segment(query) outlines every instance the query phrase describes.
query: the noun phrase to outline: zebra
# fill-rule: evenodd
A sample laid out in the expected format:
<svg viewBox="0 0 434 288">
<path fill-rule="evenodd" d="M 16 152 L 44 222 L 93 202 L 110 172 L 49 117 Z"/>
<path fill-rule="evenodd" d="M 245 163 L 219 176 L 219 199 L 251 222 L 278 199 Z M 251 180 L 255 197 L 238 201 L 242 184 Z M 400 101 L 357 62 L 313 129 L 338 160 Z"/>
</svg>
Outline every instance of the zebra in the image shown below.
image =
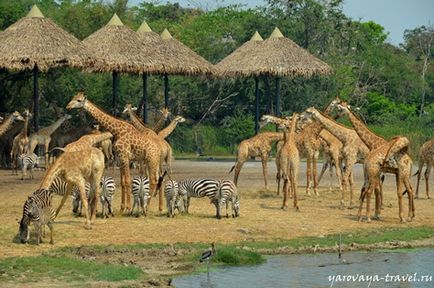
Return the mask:
<svg viewBox="0 0 434 288">
<path fill-rule="evenodd" d="M 237 190 L 237 188 L 233 181 L 229 180 L 223 180 L 223 179 L 219 181 L 218 192 L 217 196 L 219 204 L 218 207 L 221 208 L 225 203 L 226 205 L 226 217 L 230 217 L 228 215 L 228 202 L 231 202 L 232 212 L 232 217 L 238 217 L 240 214 L 240 205 L 239 196 Z"/>
<path fill-rule="evenodd" d="M 53 237 L 53 221 L 55 217 L 55 210 L 51 206 L 52 195 L 50 191 L 46 189 L 38 189 L 31 194 L 25 202 L 23 208 L 23 216 L 20 222 L 19 231 L 20 242 L 24 244 L 28 242 L 30 235 L 28 227 L 32 222 L 34 223 L 36 232 L 36 243 L 38 246 L 41 241 L 41 234 L 43 226 L 46 225 L 50 228 L 50 244 L 54 244 Z"/>
<path fill-rule="evenodd" d="M 34 179 L 33 173 L 33 169 L 38 166 L 38 158 L 37 154 L 33 153 L 26 153 L 18 156 L 18 161 L 22 171 L 22 176 L 21 180 L 23 180 L 26 175 L 27 177 L 27 169 L 28 171 L 29 169 L 30 173 L 29 179 Z"/>
<path fill-rule="evenodd" d="M 217 200 L 217 192 L 219 184 L 219 181 L 217 180 L 206 178 L 199 178 L 195 179 L 186 179 L 179 182 L 179 194 L 182 198 L 184 202 L 184 210 L 187 214 L 188 212 L 190 202 L 190 198 L 194 197 L 195 198 L 208 197 L 215 206 L 216 208 L 216 218 L 220 219 L 220 213 L 219 204 Z"/>
<path fill-rule="evenodd" d="M 165 189 L 165 193 L 167 209 L 167 216 L 170 217 L 174 217 L 174 209 L 178 209 L 179 212 L 183 212 L 183 206 L 180 202 L 182 201 L 181 195 L 179 193 L 179 187 L 178 182 L 173 180 L 170 180 L 166 182 Z"/>
<path fill-rule="evenodd" d="M 132 191 L 131 191 L 134 200 L 132 210 L 130 211 L 130 215 L 132 215 L 136 206 L 137 206 L 137 212 L 136 217 L 139 217 L 140 213 L 140 207 L 143 215 L 146 216 L 147 214 L 147 208 L 148 202 L 151 196 L 150 193 L 149 179 L 147 177 L 141 176 L 134 176 L 132 180 Z"/>
</svg>

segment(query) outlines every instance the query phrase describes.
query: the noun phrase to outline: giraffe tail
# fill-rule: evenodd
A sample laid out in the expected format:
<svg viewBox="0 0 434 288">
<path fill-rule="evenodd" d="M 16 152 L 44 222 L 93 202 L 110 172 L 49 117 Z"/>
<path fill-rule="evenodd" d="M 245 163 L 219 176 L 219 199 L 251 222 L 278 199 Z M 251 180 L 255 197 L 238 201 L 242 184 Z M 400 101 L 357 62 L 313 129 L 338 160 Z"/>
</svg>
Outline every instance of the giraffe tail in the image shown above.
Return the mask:
<svg viewBox="0 0 434 288">
<path fill-rule="evenodd" d="M 414 176 L 419 175 L 420 174 L 420 170 L 418 169 L 415 174 L 412 175 Z"/>
<path fill-rule="evenodd" d="M 64 148 L 59 147 L 55 147 L 53 148 L 47 152 L 44 153 L 47 154 L 51 154 L 52 152 L 56 150 L 61 150 L 59 151 L 65 152 Z"/>
<path fill-rule="evenodd" d="M 228 173 L 229 174 L 231 174 L 235 168 L 236 166 L 236 162 L 232 167 Z"/>
<path fill-rule="evenodd" d="M 159 177 L 156 190 L 159 190 L 161 187 L 165 177 L 168 174 L 166 169 L 163 174 L 164 175 L 162 175 Z"/>
</svg>

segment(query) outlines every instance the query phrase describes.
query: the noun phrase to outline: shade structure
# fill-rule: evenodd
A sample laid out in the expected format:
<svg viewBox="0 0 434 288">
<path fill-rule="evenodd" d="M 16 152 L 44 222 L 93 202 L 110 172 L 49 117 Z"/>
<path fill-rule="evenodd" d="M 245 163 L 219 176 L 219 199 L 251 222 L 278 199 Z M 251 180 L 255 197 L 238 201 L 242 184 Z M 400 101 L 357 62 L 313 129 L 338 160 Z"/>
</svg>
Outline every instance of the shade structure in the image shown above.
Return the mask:
<svg viewBox="0 0 434 288">
<path fill-rule="evenodd" d="M 149 54 L 144 53 L 142 47 L 142 43 L 137 34 L 123 23 L 115 13 L 108 24 L 92 34 L 83 40 L 83 44 L 92 54 L 95 59 L 95 63 L 86 70 L 93 72 L 112 72 L 113 78 L 113 108 L 116 112 L 117 104 L 117 86 L 119 73 L 141 73 L 144 71 L 151 73 L 157 73 L 162 71 L 161 64 L 153 64 L 150 60 Z"/>
<path fill-rule="evenodd" d="M 329 74 L 332 70 L 328 64 L 317 58 L 288 38 L 284 37 L 280 30 L 276 27 L 268 39 L 264 41 L 256 41 L 256 43 L 251 43 L 254 37 L 249 41 L 244 44 L 216 65 L 216 70 L 219 76 L 234 77 L 249 77 L 272 76 L 276 78 L 276 114 L 280 116 L 280 77 L 291 77 L 300 76 L 308 78 L 315 74 Z M 260 115 L 256 115 L 257 120 Z"/>
<path fill-rule="evenodd" d="M 36 5 L 34 5 L 28 15 L 22 18 L 1 33 L 0 50 L 0 68 L 11 70 L 29 70 L 33 71 L 34 79 L 34 105 L 33 109 L 35 130 L 38 130 L 39 110 L 38 75 L 39 71 L 46 71 L 50 68 L 67 66 L 74 67 L 85 67 L 93 64 L 93 59 L 81 42 L 58 26 L 54 22 L 43 15 Z"/>
</svg>

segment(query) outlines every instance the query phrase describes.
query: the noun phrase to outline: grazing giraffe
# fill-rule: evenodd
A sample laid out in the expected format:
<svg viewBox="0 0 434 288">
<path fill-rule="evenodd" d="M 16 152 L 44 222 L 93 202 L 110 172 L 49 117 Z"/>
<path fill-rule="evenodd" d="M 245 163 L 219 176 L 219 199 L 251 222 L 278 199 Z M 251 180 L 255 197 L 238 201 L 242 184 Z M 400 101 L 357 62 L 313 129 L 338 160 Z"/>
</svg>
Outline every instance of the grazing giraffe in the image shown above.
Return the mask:
<svg viewBox="0 0 434 288">
<path fill-rule="evenodd" d="M 50 190 L 49 189 L 55 178 L 59 177 L 67 183 L 67 191 L 65 194 L 64 198 L 69 196 L 74 185 L 79 189 L 83 207 L 84 207 L 86 216 L 85 229 L 92 229 L 92 224 L 95 219 L 98 202 L 100 195 L 100 182 L 104 169 L 104 156 L 101 150 L 97 148 L 91 147 L 84 150 L 63 153 L 50 167 L 46 173 L 40 185 L 40 189 Z M 93 197 L 90 201 L 91 211 L 89 215 L 88 202 L 85 191 L 86 182 L 91 183 L 91 191 L 95 191 Z M 61 206 L 60 205 L 55 215 L 57 216 L 60 211 Z"/>
<path fill-rule="evenodd" d="M 383 201 L 382 189 L 380 180 L 380 173 L 391 173 L 396 175 L 397 192 L 400 208 L 400 218 L 403 222 L 402 211 L 402 197 L 403 193 L 400 191 L 403 183 L 410 198 L 412 198 L 413 192 L 410 182 L 412 164 L 412 160 L 407 153 L 409 143 L 407 138 L 403 137 L 397 137 L 390 141 L 385 140 L 383 137 L 377 135 L 368 128 L 365 123 L 360 120 L 353 112 L 350 107 L 346 102 L 341 101 L 335 104 L 337 110 L 342 114 L 347 114 L 357 133 L 371 151 L 366 158 L 365 163 L 365 179 L 361 194 L 367 193 L 367 189 L 375 189 L 376 196 L 380 206 L 382 205 Z M 389 161 L 389 157 L 384 153 L 389 153 L 396 154 L 398 150 L 403 150 L 399 153 L 396 161 Z M 375 216 L 379 219 L 380 210 L 378 209 Z M 386 147 L 390 147 L 391 151 L 387 152 Z M 414 208 L 412 203 L 411 205 L 414 214 Z M 361 206 L 363 203 L 363 196 L 361 200 Z M 383 162 L 379 161 L 384 158 Z M 375 184 L 379 186 L 371 186 Z M 379 193 L 376 192 L 378 188 Z M 398 149 L 395 151 L 392 149 Z"/>
<path fill-rule="evenodd" d="M 138 131 L 134 126 L 127 122 L 116 118 L 106 113 L 86 98 L 85 93 L 81 91 L 77 93 L 67 105 L 67 109 L 76 109 L 83 108 L 106 130 L 113 134 L 115 151 L 116 151 L 120 161 L 120 166 L 122 193 L 121 212 L 126 211 L 128 213 L 131 209 L 131 177 L 129 167 L 130 160 L 147 161 L 148 174 L 150 185 L 150 189 L 151 195 L 155 195 L 160 174 L 160 167 L 162 159 L 161 154 L 161 148 L 154 137 L 150 137 Z M 159 205 L 160 212 L 163 208 L 162 201 Z"/>
<path fill-rule="evenodd" d="M 348 189 L 348 183 L 350 187 L 350 200 L 349 207 L 352 207 L 353 189 L 353 174 L 352 176 L 353 165 L 358 162 L 361 163 L 369 152 L 368 147 L 363 142 L 355 131 L 335 121 L 328 116 L 313 107 L 306 110 L 302 115 L 302 121 L 309 123 L 313 120 L 317 121 L 323 125 L 324 129 L 328 130 L 332 134 L 341 141 L 343 145 L 342 152 L 345 169 L 343 174 L 342 185 L 343 186 L 341 199 L 340 203 L 342 208 L 344 205 L 344 196 Z"/>
<path fill-rule="evenodd" d="M 49 126 L 42 128 L 38 131 L 34 133 L 29 136 L 29 147 L 28 152 L 30 153 L 34 153 L 34 151 L 37 145 L 44 145 L 45 165 L 46 170 L 49 166 L 49 154 L 48 154 L 50 142 L 51 142 L 51 135 L 61 126 L 63 122 L 69 119 L 72 119 L 70 115 L 66 114 L 55 122 Z"/>
<path fill-rule="evenodd" d="M 17 121 L 24 121 L 24 119 L 21 114 L 17 111 L 14 111 L 13 113 L 6 118 L 0 126 L 0 137 L 1 137 L 12 127 L 16 120 Z"/>
<path fill-rule="evenodd" d="M 85 135 L 76 141 L 69 144 L 63 148 L 56 147 L 51 150 L 56 149 L 57 149 L 61 150 L 66 153 L 71 152 L 76 152 L 84 150 L 87 150 L 93 147 L 97 144 L 108 139 L 112 138 L 114 136 L 109 132 L 103 132 L 105 133 L 93 134 Z M 70 192 L 64 194 L 60 204 L 56 211 L 56 215 L 58 214 L 67 199 L 70 195 L 71 190 Z M 104 165 L 105 167 L 105 162 Z"/>
<path fill-rule="evenodd" d="M 178 124 L 178 123 L 182 123 L 185 122 L 185 118 L 182 118 L 184 117 L 178 115 L 172 120 L 168 126 L 161 130 L 158 134 L 158 136 L 164 139 L 168 137 L 174 130 Z"/>
<path fill-rule="evenodd" d="M 429 200 L 431 198 L 429 194 L 429 180 L 430 172 L 434 164 L 434 138 L 433 138 L 428 141 L 424 143 L 420 149 L 419 154 L 418 170 L 416 173 L 417 177 L 417 181 L 415 199 L 419 198 L 419 185 L 423 167 L 426 163 L 426 168 L 424 174 L 425 179 L 426 195 Z"/>
<path fill-rule="evenodd" d="M 297 121 L 298 121 L 299 114 L 295 113 L 291 116 L 291 120 L 285 120 L 280 123 L 279 128 L 284 128 L 284 143 L 280 150 L 277 153 L 276 158 L 279 158 L 280 168 L 282 172 L 282 177 L 284 180 L 283 192 L 284 196 L 282 207 L 285 211 L 288 207 L 288 194 L 293 196 L 294 206 L 298 212 L 299 209 L 297 199 L 297 183 L 299 167 L 300 164 L 299 153 L 296 142 L 295 137 Z"/>
<path fill-rule="evenodd" d="M 18 156 L 27 153 L 28 145 L 29 141 L 28 132 L 28 128 L 29 120 L 32 116 L 32 115 L 27 108 L 23 113 L 22 115 L 24 119 L 24 124 L 23 128 L 20 133 L 15 136 L 13 140 L 13 144 L 12 149 L 10 154 L 11 156 L 13 171 L 13 173 L 17 174 L 18 162 Z"/>
<path fill-rule="evenodd" d="M 237 159 L 235 165 L 231 168 L 230 173 L 235 169 L 234 180 L 235 185 L 237 185 L 238 178 L 242 167 L 246 160 L 250 157 L 254 157 L 258 156 L 261 158 L 265 185 L 265 189 L 268 190 L 267 179 L 267 166 L 270 152 L 272 148 L 272 144 L 283 139 L 283 133 L 277 132 L 262 132 L 248 139 L 243 140 L 238 146 L 237 155 Z"/>
</svg>

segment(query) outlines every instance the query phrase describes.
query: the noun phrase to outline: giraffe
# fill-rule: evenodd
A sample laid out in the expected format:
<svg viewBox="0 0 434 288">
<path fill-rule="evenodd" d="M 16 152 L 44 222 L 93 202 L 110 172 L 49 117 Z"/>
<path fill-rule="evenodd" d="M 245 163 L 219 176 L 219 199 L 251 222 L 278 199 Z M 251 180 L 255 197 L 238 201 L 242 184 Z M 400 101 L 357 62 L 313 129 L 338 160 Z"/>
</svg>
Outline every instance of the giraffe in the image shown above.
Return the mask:
<svg viewBox="0 0 434 288">
<path fill-rule="evenodd" d="M 419 154 L 418 171 L 416 172 L 417 178 L 416 191 L 415 198 L 418 199 L 419 197 L 419 185 L 423 167 L 426 163 L 426 168 L 424 174 L 425 179 L 426 195 L 429 200 L 431 198 L 429 192 L 429 180 L 430 172 L 434 163 L 434 138 L 433 138 L 428 141 L 424 143 L 420 149 Z"/>
<path fill-rule="evenodd" d="M 278 152 L 276 156 L 279 160 L 280 168 L 282 172 L 282 177 L 284 180 L 283 192 L 284 196 L 282 205 L 282 209 L 286 210 L 288 207 L 288 194 L 293 196 L 294 207 L 298 211 L 299 209 L 297 199 L 297 181 L 300 161 L 299 158 L 299 152 L 295 140 L 296 126 L 298 119 L 299 115 L 295 112 L 290 119 L 280 122 L 279 127 L 284 129 L 284 143 L 282 147 Z"/>
<path fill-rule="evenodd" d="M 157 123 L 155 123 L 152 129 L 154 131 L 157 133 L 159 133 L 163 128 L 167 120 L 170 115 L 170 112 L 167 107 L 165 107 L 160 111 L 162 114 L 162 116 L 158 119 Z"/>
<path fill-rule="evenodd" d="M 185 118 L 182 118 L 184 117 L 178 115 L 172 120 L 168 126 L 161 130 L 158 134 L 158 136 L 163 138 L 164 139 L 168 137 L 174 130 L 178 124 L 178 123 L 182 123 L 185 122 Z"/>
<path fill-rule="evenodd" d="M 141 132 L 147 135 L 152 135 L 156 136 L 157 134 L 155 131 L 147 127 L 146 126 L 138 116 L 133 112 L 133 108 L 131 104 L 126 104 L 125 108 L 124 109 L 123 114 L 127 114 L 128 115 L 133 126 Z"/>
<path fill-rule="evenodd" d="M 13 113 L 6 118 L 0 126 L 0 137 L 1 137 L 12 127 L 16 120 L 17 121 L 24 121 L 24 119 L 21 114 L 17 111 L 14 111 Z"/>
<path fill-rule="evenodd" d="M 362 190 L 361 199 L 358 214 L 359 221 L 363 219 L 361 217 L 364 198 L 366 197 L 367 201 L 366 212 L 367 222 L 371 222 L 370 211 L 370 197 L 373 190 L 376 196 L 375 213 L 375 217 L 379 219 L 381 204 L 381 197 L 379 189 L 380 183 L 380 173 L 383 172 L 393 173 L 397 175 L 396 180 L 399 212 L 399 216 L 401 223 L 405 222 L 403 212 L 402 201 L 403 193 L 401 191 L 401 185 L 404 184 L 405 190 L 408 194 L 408 199 L 409 203 L 408 210 L 408 216 L 407 221 L 411 221 L 415 217 L 415 212 L 413 192 L 410 181 L 412 160 L 411 160 L 407 153 L 409 144 L 409 140 L 405 137 L 400 137 L 398 136 L 386 143 L 373 149 L 366 157 L 364 167 L 365 176 L 368 180 Z"/>
<path fill-rule="evenodd" d="M 344 205 L 344 196 L 347 191 L 349 183 L 350 189 L 350 197 L 349 208 L 352 208 L 353 188 L 353 180 L 352 169 L 354 164 L 358 162 L 361 163 L 369 152 L 368 148 L 362 141 L 355 131 L 335 121 L 328 116 L 313 107 L 309 107 L 302 115 L 302 121 L 309 123 L 313 120 L 317 121 L 323 125 L 324 129 L 328 130 L 332 134 L 341 141 L 343 145 L 342 152 L 345 169 L 342 178 L 342 186 L 343 186 L 341 199 L 340 203 L 342 208 Z"/>
<path fill-rule="evenodd" d="M 268 190 L 267 179 L 267 164 L 270 152 L 272 148 L 272 144 L 283 139 L 283 133 L 277 132 L 262 132 L 248 139 L 243 140 L 238 146 L 237 155 L 237 159 L 235 165 L 231 168 L 230 173 L 235 169 L 234 178 L 234 182 L 237 186 L 238 177 L 242 167 L 246 160 L 250 157 L 254 157 L 258 156 L 261 158 L 265 185 L 265 189 Z"/>
<path fill-rule="evenodd" d="M 28 136 L 28 126 L 29 120 L 32 116 L 32 115 L 27 108 L 23 113 L 22 115 L 24 119 L 24 124 L 23 128 L 20 133 L 15 136 L 13 140 L 13 144 L 12 149 L 10 153 L 11 157 L 13 170 L 13 174 L 17 174 L 18 162 L 18 156 L 22 154 L 27 153 L 29 139 Z"/>
<path fill-rule="evenodd" d="M 122 191 L 121 212 L 126 211 L 128 213 L 131 209 L 131 179 L 129 167 L 130 160 L 147 161 L 148 175 L 150 183 L 150 194 L 154 196 L 157 188 L 161 162 L 161 150 L 160 146 L 153 137 L 149 137 L 137 130 L 134 126 L 127 122 L 116 118 L 106 113 L 94 104 L 88 99 L 83 91 L 79 91 L 67 105 L 67 109 L 76 109 L 83 108 L 104 128 L 113 134 L 115 150 L 119 156 L 120 164 L 121 181 Z M 159 209 L 163 210 L 162 203 L 159 203 Z"/>
<path fill-rule="evenodd" d="M 339 189 L 342 190 L 342 168 L 340 164 L 342 157 L 342 150 L 343 146 L 342 142 L 327 130 L 323 129 L 319 134 L 320 139 L 324 142 L 323 148 L 323 152 L 324 162 L 323 166 L 317 181 L 319 186 L 322 177 L 327 168 L 329 167 L 330 175 L 330 180 L 329 191 L 333 190 L 332 189 L 332 172 L 333 166 L 335 166 L 336 175 L 338 180 Z"/>
<path fill-rule="evenodd" d="M 109 132 L 105 132 L 103 133 L 97 133 L 85 135 L 83 136 L 79 139 L 69 144 L 63 148 L 57 147 L 56 147 L 51 150 L 58 149 L 64 152 L 76 152 L 89 149 L 102 142 L 113 137 L 113 135 Z M 56 211 L 56 215 L 59 213 L 62 207 L 67 199 L 70 195 L 69 193 L 65 193 Z M 104 165 L 105 167 L 105 162 Z"/>
<path fill-rule="evenodd" d="M 72 119 L 70 115 L 67 114 L 62 117 L 49 126 L 42 128 L 38 131 L 34 133 L 29 136 L 28 152 L 33 153 L 37 145 L 44 145 L 45 165 L 46 170 L 49 166 L 49 154 L 48 154 L 50 142 L 51 142 L 51 136 L 54 132 L 56 130 L 60 127 L 63 122 L 69 119 Z"/>
<path fill-rule="evenodd" d="M 97 148 L 91 147 L 83 150 L 72 152 L 67 152 L 58 157 L 54 163 L 50 167 L 47 171 L 40 185 L 40 189 L 49 189 L 55 178 L 60 177 L 67 183 L 67 192 L 64 197 L 64 198 L 69 196 L 74 185 L 79 189 L 82 203 L 86 214 L 85 229 L 92 229 L 92 224 L 95 219 L 99 196 L 100 196 L 100 182 L 104 169 L 104 154 Z M 89 215 L 88 202 L 85 191 L 85 185 L 88 181 L 91 185 L 91 191 L 95 191 L 90 204 L 90 213 Z M 60 205 L 55 215 L 57 216 L 61 207 Z M 62 203 L 64 203 L 64 199 L 62 199 Z"/>
<path fill-rule="evenodd" d="M 398 137 L 394 140 L 388 141 L 372 132 L 354 113 L 346 102 L 340 101 L 339 103 L 335 103 L 337 110 L 342 114 L 346 114 L 349 118 L 359 136 L 371 151 L 365 161 L 365 166 L 369 166 L 365 170 L 365 182 L 362 189 L 362 195 L 372 185 L 378 185 L 378 187 L 370 189 L 377 189 L 380 191 L 377 195 L 381 207 L 383 200 L 381 182 L 377 180 L 380 178 L 380 173 L 391 173 L 396 175 L 397 193 L 399 201 L 401 203 L 402 193 L 400 191 L 403 183 L 409 195 L 409 197 L 413 195 L 413 190 L 410 183 L 411 170 L 412 166 L 412 160 L 406 152 L 408 148 L 409 143 L 407 143 L 408 139 L 404 137 Z M 397 149 L 405 149 L 400 155 L 395 162 L 389 161 L 389 157 L 384 155 L 386 147 Z M 400 216 L 401 222 L 403 219 L 401 214 L 402 206 L 400 203 Z M 379 210 L 376 214 L 376 218 L 379 218 Z M 379 163 L 381 158 L 384 159 L 383 163 Z M 397 153 L 396 151 L 385 152 L 389 153 Z"/>
</svg>

